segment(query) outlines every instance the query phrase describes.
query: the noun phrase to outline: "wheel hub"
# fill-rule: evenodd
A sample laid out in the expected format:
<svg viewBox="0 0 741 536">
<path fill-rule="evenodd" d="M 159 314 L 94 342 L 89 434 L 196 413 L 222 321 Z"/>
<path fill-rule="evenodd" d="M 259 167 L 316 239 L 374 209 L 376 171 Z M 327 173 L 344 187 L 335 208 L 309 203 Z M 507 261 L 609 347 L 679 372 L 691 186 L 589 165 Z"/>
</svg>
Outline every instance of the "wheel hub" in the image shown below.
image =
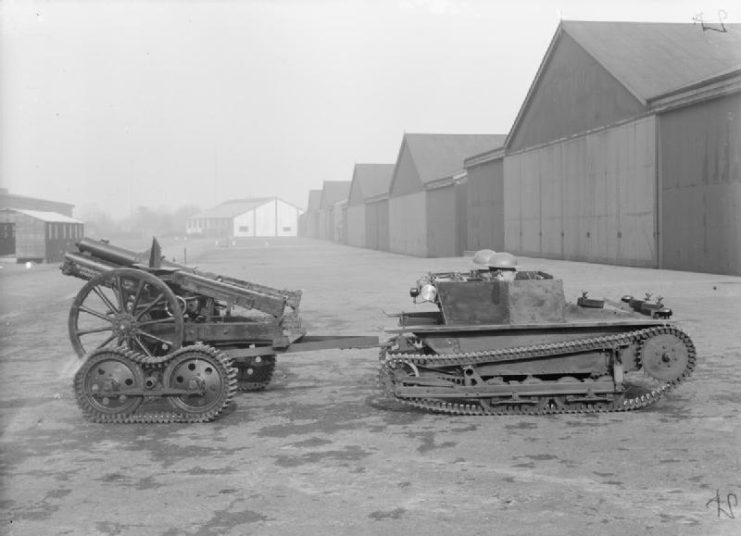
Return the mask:
<svg viewBox="0 0 741 536">
<path fill-rule="evenodd" d="M 685 342 L 675 335 L 670 333 L 663 333 L 654 336 L 645 341 L 641 349 L 641 359 L 645 370 L 649 376 L 662 381 L 673 381 L 680 377 L 688 365 L 690 354 Z"/>
<path fill-rule="evenodd" d="M 135 333 L 137 326 L 137 322 L 131 315 L 123 313 L 115 316 L 113 324 L 113 332 L 119 337 L 131 336 Z"/>
<path fill-rule="evenodd" d="M 91 408 L 104 413 L 125 413 L 134 409 L 138 406 L 140 401 L 135 397 L 130 397 L 125 394 L 126 389 L 135 389 L 141 387 L 141 376 L 135 365 L 129 361 L 126 357 L 115 352 L 110 352 L 106 354 L 97 356 L 86 370 L 83 377 L 83 389 L 79 395 L 84 397 Z"/>
</svg>

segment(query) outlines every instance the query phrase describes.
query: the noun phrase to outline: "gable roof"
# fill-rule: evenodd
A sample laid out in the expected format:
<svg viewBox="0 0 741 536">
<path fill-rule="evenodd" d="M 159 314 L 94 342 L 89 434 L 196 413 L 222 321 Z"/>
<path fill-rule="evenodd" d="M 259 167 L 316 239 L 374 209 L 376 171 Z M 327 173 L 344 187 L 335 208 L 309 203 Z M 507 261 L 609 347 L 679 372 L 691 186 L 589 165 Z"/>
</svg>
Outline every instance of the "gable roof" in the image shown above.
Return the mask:
<svg viewBox="0 0 741 536">
<path fill-rule="evenodd" d="M 330 209 L 339 201 L 347 199 L 350 189 L 351 181 L 324 181 L 321 196 L 320 209 Z"/>
<path fill-rule="evenodd" d="M 504 143 L 506 135 L 498 134 L 430 134 L 408 133 L 404 135 L 404 140 L 423 184 L 451 177 L 464 168 L 463 163 L 466 158 L 498 147 Z"/>
<path fill-rule="evenodd" d="M 15 212 L 49 223 L 67 223 L 80 224 L 85 223 L 80 220 L 61 214 L 55 212 L 10 208 L 2 208 L 2 212 Z"/>
<path fill-rule="evenodd" d="M 741 24 L 725 24 L 726 32 L 704 31 L 700 25 L 688 23 L 608 22 L 563 21 L 560 28 L 566 32 L 638 98 L 644 102 L 682 87 L 741 68 Z"/>
<path fill-rule="evenodd" d="M 725 24 L 726 32 L 706 31 L 699 25 L 687 23 L 624 22 L 602 21 L 561 21 L 543 58 L 522 105 L 509 132 L 505 146 L 508 147 L 537 89 L 541 79 L 562 35 L 566 33 L 600 64 L 642 104 L 648 106 L 650 101 L 678 90 L 741 69 L 741 24 Z"/>
<path fill-rule="evenodd" d="M 307 212 L 318 211 L 320 207 L 321 198 L 322 190 L 310 190 L 309 195 L 307 208 Z"/>
<path fill-rule="evenodd" d="M 241 215 L 267 203 L 272 201 L 277 198 L 248 198 L 242 199 L 230 200 L 205 210 L 189 218 L 189 219 L 198 218 L 233 218 Z"/>
<path fill-rule="evenodd" d="M 361 196 L 364 201 L 381 195 L 388 194 L 395 164 L 374 164 L 362 163 L 360 164 L 355 164 L 352 183 L 351 190 L 358 188 Z"/>
</svg>

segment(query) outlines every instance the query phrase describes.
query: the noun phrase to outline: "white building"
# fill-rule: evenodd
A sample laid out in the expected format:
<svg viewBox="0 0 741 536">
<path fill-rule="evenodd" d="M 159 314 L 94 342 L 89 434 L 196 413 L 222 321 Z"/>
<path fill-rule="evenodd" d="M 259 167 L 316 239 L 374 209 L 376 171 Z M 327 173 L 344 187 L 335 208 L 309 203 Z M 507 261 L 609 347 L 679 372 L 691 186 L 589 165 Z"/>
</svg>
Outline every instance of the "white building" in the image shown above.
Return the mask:
<svg viewBox="0 0 741 536">
<path fill-rule="evenodd" d="M 186 231 L 188 235 L 201 235 L 223 237 L 270 237 L 297 236 L 299 215 L 303 213 L 301 209 L 276 197 L 266 198 L 241 199 L 228 201 L 188 218 Z"/>
</svg>

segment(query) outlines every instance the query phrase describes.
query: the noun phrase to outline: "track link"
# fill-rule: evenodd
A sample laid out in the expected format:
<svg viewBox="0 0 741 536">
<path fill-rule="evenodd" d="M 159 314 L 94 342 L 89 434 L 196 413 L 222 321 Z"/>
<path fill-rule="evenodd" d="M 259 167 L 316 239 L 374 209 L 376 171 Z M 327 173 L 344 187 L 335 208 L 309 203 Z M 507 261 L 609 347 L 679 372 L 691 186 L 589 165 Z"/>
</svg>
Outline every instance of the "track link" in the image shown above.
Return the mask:
<svg viewBox="0 0 741 536">
<path fill-rule="evenodd" d="M 267 388 L 272 380 L 276 365 L 276 357 L 272 355 L 260 357 L 260 362 L 257 362 L 256 358 L 252 358 L 250 363 L 237 365 L 238 370 L 237 374 L 238 390 L 244 392 L 250 392 L 261 391 Z"/>
<path fill-rule="evenodd" d="M 90 353 L 75 375 L 74 390 L 78 405 L 90 422 L 127 424 L 142 423 L 196 423 L 213 421 L 230 404 L 237 390 L 237 372 L 230 358 L 223 353 L 211 347 L 199 344 L 180 349 L 168 355 L 155 357 L 137 353 L 122 347 L 100 349 Z M 201 408 L 195 406 L 187 410 L 138 412 L 143 403 L 163 400 L 171 398 L 157 393 L 159 387 L 163 387 L 160 382 L 168 376 L 168 367 L 187 360 L 197 363 L 204 362 L 209 374 L 216 374 L 217 379 L 210 384 L 211 390 L 209 403 Z M 127 387 L 151 387 L 151 394 L 127 397 L 123 395 L 115 396 L 115 391 L 111 391 L 111 397 L 101 393 L 100 386 L 104 381 L 122 383 Z M 109 380 L 96 380 L 96 376 L 111 376 Z M 180 402 L 187 408 L 187 403 Z"/>
<path fill-rule="evenodd" d="M 696 364 L 696 352 L 693 343 L 686 334 L 674 326 L 665 325 L 613 335 L 542 345 L 515 347 L 498 350 L 440 355 L 394 353 L 388 345 L 383 346 L 380 353 L 381 367 L 379 374 L 379 385 L 385 391 L 386 395 L 402 405 L 431 412 L 458 415 L 542 415 L 582 413 L 616 412 L 636 410 L 652 405 L 691 375 Z M 432 398 L 400 397 L 394 393 L 395 369 L 410 364 L 414 367 L 438 367 L 476 365 L 486 363 L 527 359 L 594 350 L 606 350 L 638 343 L 636 366 L 640 368 L 641 352 L 646 342 L 656 335 L 674 335 L 684 343 L 688 356 L 686 366 L 677 377 L 639 394 L 631 395 L 630 390 L 613 393 L 610 401 L 563 402 L 549 403 L 558 398 L 555 394 L 529 397 L 530 403 L 519 403 L 514 400 L 509 405 L 505 400 L 495 405 L 488 403 L 489 398 L 449 401 Z"/>
</svg>

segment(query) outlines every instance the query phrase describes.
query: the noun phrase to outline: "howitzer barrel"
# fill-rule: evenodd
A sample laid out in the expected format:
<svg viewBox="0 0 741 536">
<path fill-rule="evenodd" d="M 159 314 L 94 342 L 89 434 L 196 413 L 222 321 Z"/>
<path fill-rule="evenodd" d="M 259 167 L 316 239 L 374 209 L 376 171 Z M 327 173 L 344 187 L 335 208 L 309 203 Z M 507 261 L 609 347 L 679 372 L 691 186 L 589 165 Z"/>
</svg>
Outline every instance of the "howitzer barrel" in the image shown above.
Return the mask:
<svg viewBox="0 0 741 536">
<path fill-rule="evenodd" d="M 137 264 L 147 264 L 149 261 L 149 252 L 139 253 L 104 242 L 87 238 L 83 238 L 77 244 L 78 250 L 82 253 L 87 253 L 96 258 L 123 267 L 131 267 Z M 162 261 L 162 266 L 188 271 L 193 271 L 193 269 L 181 264 L 166 261 Z"/>
<path fill-rule="evenodd" d="M 84 238 L 77 243 L 78 253 L 66 253 L 64 262 L 61 268 L 64 274 L 88 280 L 102 273 L 119 268 L 132 268 L 156 272 L 158 276 L 169 284 L 174 284 L 177 294 L 181 289 L 231 303 L 250 309 L 256 309 L 276 317 L 282 317 L 286 306 L 298 309 L 301 298 L 301 291 L 280 290 L 270 287 L 208 272 L 202 272 L 184 265 L 162 260 L 158 243 L 154 239 L 152 249 L 148 252 L 138 253 L 112 245 L 107 242 Z"/>
<path fill-rule="evenodd" d="M 62 272 L 66 275 L 71 275 L 85 279 L 89 279 L 99 274 L 116 268 L 118 266 L 99 261 L 87 256 L 74 253 L 66 253 L 64 262 L 61 268 Z"/>
</svg>

